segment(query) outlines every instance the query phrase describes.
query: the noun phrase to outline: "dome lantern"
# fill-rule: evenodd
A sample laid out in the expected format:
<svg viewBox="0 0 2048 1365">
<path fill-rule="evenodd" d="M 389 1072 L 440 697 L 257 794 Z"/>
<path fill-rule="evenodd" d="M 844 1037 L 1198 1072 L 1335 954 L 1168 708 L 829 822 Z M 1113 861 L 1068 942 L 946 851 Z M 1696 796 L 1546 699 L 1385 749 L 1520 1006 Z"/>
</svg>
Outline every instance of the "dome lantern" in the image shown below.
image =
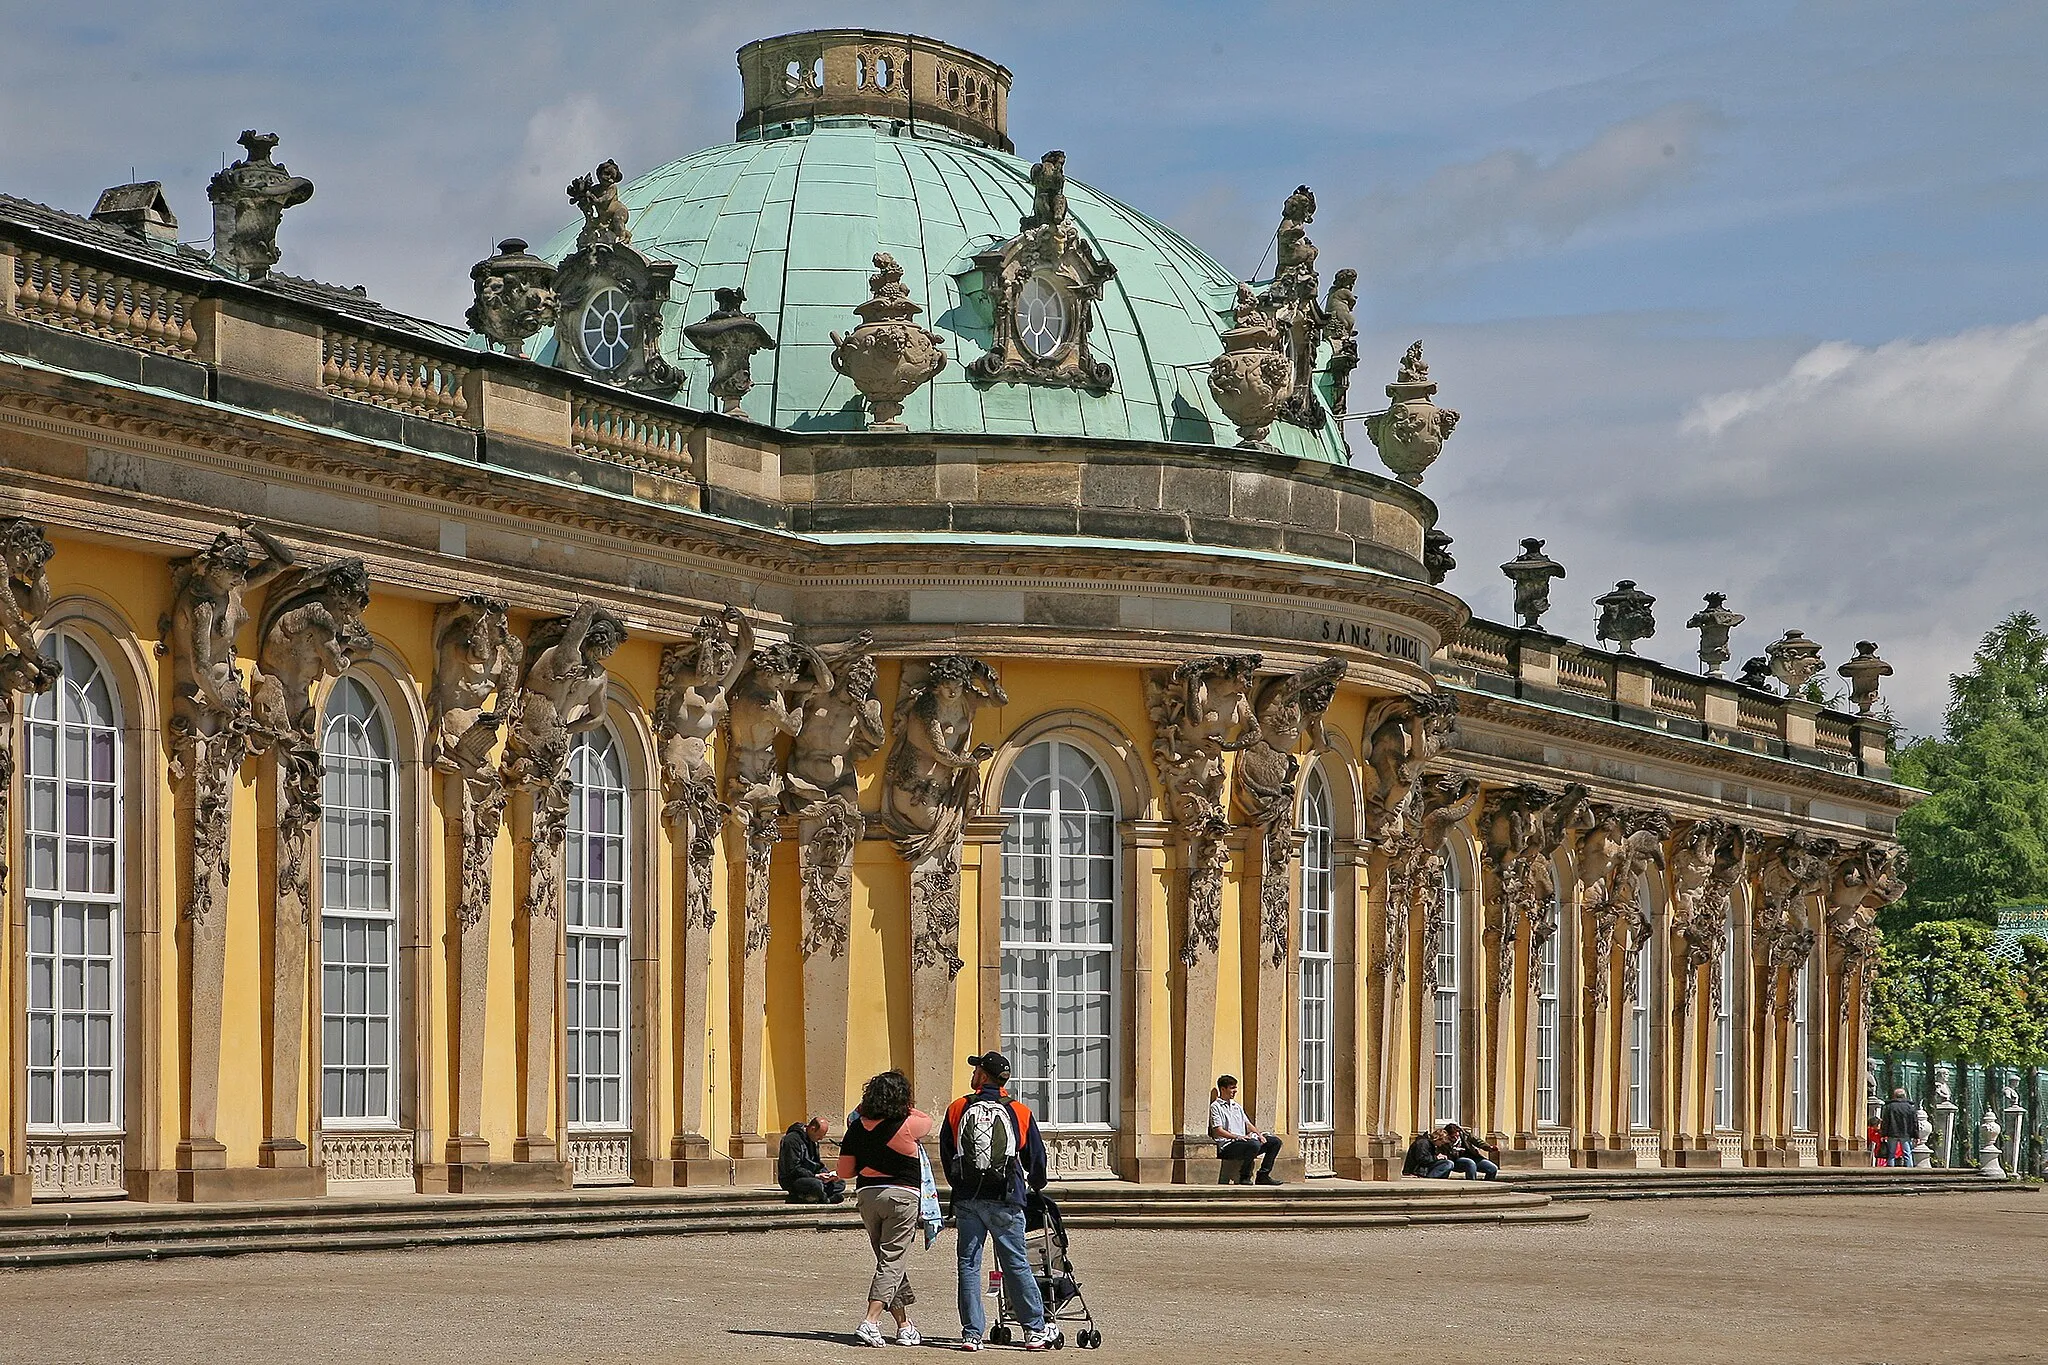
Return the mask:
<svg viewBox="0 0 2048 1365">
<path fill-rule="evenodd" d="M 759 138 L 770 127 L 821 117 L 862 117 L 940 126 L 1007 153 L 1015 150 L 1006 132 L 1010 70 L 966 50 L 920 36 L 862 29 L 831 29 L 784 35 L 748 43 L 738 51 L 745 105 L 736 130 L 739 139 Z"/>
</svg>

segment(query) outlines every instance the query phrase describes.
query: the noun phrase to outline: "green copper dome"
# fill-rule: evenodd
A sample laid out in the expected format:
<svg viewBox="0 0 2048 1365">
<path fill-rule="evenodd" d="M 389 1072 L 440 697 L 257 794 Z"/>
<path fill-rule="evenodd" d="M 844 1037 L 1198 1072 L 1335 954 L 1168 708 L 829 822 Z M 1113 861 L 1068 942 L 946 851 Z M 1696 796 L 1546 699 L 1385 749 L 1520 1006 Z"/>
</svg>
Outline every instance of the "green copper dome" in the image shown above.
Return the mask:
<svg viewBox="0 0 2048 1365">
<path fill-rule="evenodd" d="M 743 405 L 753 419 L 793 431 L 855 431 L 865 426 L 859 394 L 831 365 L 832 335 L 857 326 L 854 306 L 867 300 L 871 256 L 886 250 L 901 264 L 924 323 L 943 336 L 949 363 L 936 379 L 911 394 L 901 419 L 912 431 L 1146 439 L 1231 447 L 1238 436 L 1207 390 L 1207 366 L 1221 351 L 1236 287 L 1232 275 L 1174 231 L 1072 178 L 1065 184 L 1072 217 L 1091 246 L 1116 268 L 1097 310 L 1091 338 L 1096 358 L 1114 367 L 1108 392 L 974 379 L 966 368 L 991 344 L 990 314 L 972 257 L 1014 236 L 1033 203 L 1029 161 L 941 129 L 855 116 L 761 125 L 764 133 L 663 165 L 621 188 L 635 249 L 677 266 L 663 333 L 663 355 L 686 376 L 677 402 L 712 409 L 709 363 L 682 339 L 682 327 L 713 312 L 715 289 L 736 287 L 778 345 L 753 357 L 754 387 Z M 1268 441 L 1289 455 L 1344 463 L 1346 447 L 1334 420 L 1316 431 L 1275 423 Z M 576 245 L 573 225 L 540 250 L 558 262 Z M 553 336 L 544 333 L 529 348 L 538 360 L 552 360 Z"/>
</svg>

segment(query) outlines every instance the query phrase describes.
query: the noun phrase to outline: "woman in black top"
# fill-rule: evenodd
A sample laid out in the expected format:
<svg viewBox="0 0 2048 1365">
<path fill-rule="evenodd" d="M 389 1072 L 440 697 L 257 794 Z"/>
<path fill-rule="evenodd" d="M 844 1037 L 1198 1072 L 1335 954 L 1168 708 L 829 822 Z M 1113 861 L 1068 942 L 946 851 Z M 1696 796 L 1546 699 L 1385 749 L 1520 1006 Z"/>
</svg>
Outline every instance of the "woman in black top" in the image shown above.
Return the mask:
<svg viewBox="0 0 2048 1365">
<path fill-rule="evenodd" d="M 921 1335 L 906 1311 L 915 1298 L 903 1263 L 918 1236 L 922 1185 L 921 1141 L 933 1131 L 933 1119 L 912 1106 L 908 1078 L 893 1069 L 870 1079 L 842 1140 L 838 1174 L 855 1183 L 857 1206 L 877 1261 L 869 1289 L 867 1313 L 856 1334 L 863 1345 L 884 1346 L 880 1321 L 884 1310 L 892 1315 L 898 1328 L 895 1340 L 900 1345 L 921 1345 Z"/>
</svg>

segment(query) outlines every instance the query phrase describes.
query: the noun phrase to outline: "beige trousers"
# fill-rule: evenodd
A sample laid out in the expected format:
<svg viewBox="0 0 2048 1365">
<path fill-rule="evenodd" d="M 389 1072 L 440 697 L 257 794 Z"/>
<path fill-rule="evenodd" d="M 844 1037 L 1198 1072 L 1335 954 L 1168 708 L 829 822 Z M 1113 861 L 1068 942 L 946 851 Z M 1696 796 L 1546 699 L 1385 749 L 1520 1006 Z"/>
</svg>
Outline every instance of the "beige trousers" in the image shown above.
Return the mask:
<svg viewBox="0 0 2048 1365">
<path fill-rule="evenodd" d="M 876 1256 L 876 1267 L 867 1297 L 870 1302 L 882 1302 L 891 1312 L 906 1309 L 916 1298 L 907 1278 L 905 1260 L 920 1236 L 920 1192 L 900 1186 L 874 1186 L 858 1190 L 856 1197 L 857 1208 Z"/>
</svg>

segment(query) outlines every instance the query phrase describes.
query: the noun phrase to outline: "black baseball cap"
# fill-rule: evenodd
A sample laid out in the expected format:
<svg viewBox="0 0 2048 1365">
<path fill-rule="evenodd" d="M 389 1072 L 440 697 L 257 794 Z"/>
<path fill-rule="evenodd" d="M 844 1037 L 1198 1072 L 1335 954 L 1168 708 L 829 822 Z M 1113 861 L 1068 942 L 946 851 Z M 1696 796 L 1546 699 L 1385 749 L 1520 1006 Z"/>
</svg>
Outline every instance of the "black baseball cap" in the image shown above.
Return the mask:
<svg viewBox="0 0 2048 1365">
<path fill-rule="evenodd" d="M 1001 1052 L 991 1051 L 977 1056 L 969 1056 L 966 1060 L 970 1066 L 978 1067 L 985 1073 L 996 1078 L 1007 1077 L 1012 1069 L 1009 1061 Z"/>
</svg>

